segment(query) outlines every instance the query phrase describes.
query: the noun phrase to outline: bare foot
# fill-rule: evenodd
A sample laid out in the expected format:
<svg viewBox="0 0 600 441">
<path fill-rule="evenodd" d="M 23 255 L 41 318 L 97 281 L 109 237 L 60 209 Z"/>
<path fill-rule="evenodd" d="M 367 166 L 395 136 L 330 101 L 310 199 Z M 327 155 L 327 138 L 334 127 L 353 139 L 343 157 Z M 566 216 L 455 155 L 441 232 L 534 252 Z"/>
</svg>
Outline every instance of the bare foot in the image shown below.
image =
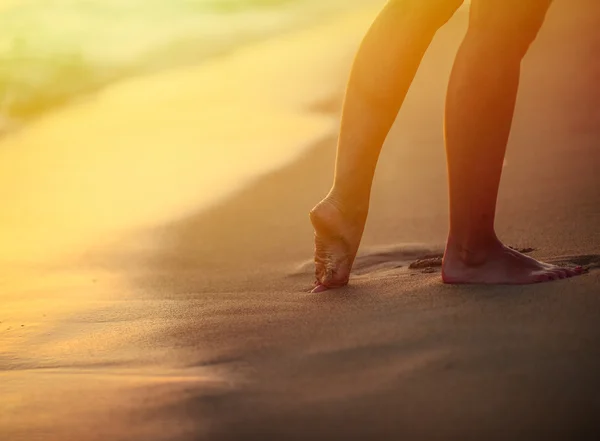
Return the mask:
<svg viewBox="0 0 600 441">
<path fill-rule="evenodd" d="M 442 269 L 442 277 L 444 282 L 450 284 L 531 284 L 567 278 L 579 275 L 586 271 L 581 267 L 571 268 L 552 265 L 541 262 L 505 246 L 497 240 L 485 249 L 468 251 L 453 243 L 450 238 L 445 252 Z"/>
<path fill-rule="evenodd" d="M 315 231 L 315 273 L 316 277 L 315 288 L 311 291 L 315 293 L 344 286 L 348 283 L 350 274 L 360 243 L 366 220 L 366 213 L 351 213 L 343 208 L 341 204 L 336 202 L 333 198 L 327 197 L 313 208 L 310 213 L 310 218 Z"/>
</svg>

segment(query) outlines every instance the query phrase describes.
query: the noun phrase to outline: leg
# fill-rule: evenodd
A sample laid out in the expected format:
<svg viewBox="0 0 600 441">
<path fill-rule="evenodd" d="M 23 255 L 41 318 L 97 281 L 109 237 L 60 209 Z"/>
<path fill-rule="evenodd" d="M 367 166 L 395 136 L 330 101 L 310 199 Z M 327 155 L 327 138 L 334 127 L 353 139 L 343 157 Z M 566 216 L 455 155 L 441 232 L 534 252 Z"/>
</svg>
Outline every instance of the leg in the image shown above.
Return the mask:
<svg viewBox="0 0 600 441">
<path fill-rule="evenodd" d="M 311 220 L 315 229 L 315 258 L 317 285 L 315 291 L 342 286 L 347 283 L 352 265 L 359 246 L 367 216 L 372 181 L 382 145 L 395 119 L 424 54 L 437 30 L 452 16 L 464 0 L 390 0 L 373 24 L 361 45 L 352 70 L 346 94 L 338 145 L 334 184 L 327 197 L 311 211 Z"/>
<path fill-rule="evenodd" d="M 443 263 L 443 280 L 448 283 L 525 284 L 568 277 L 580 272 L 580 269 L 559 268 L 539 262 L 505 247 L 497 238 L 494 229 L 496 203 L 503 162 L 513 116 L 519 82 L 521 61 L 539 31 L 552 0 L 473 0 L 469 29 L 457 57 L 450 81 L 447 99 L 445 130 L 450 190 L 450 232 Z"/>
</svg>

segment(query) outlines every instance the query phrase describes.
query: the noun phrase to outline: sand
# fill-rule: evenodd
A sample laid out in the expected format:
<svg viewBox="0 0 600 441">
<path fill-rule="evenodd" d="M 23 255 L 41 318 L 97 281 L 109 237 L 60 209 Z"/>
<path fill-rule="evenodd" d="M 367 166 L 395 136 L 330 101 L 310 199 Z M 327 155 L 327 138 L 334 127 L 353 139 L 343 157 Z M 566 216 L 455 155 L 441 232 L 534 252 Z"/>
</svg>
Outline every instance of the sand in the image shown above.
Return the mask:
<svg viewBox="0 0 600 441">
<path fill-rule="evenodd" d="M 578 9 L 581 2 L 556 2 L 543 31 L 524 64 L 523 82 L 499 200 L 498 234 L 512 246 L 532 249 L 535 257 L 590 265 L 590 273 L 570 280 L 525 287 L 445 286 L 440 281 L 439 268 L 408 268 L 412 261 L 441 252 L 447 229 L 447 200 L 441 127 L 444 91 L 452 58 L 465 27 L 465 14 L 455 18 L 436 38 L 388 140 L 380 162 L 366 234 L 350 287 L 320 295 L 310 295 L 312 234 L 306 213 L 330 186 L 336 134 L 323 138 L 292 162 L 246 184 L 244 188 L 194 213 L 174 216 L 155 225 L 140 226 L 87 248 L 87 252 L 51 259 L 42 252 L 36 264 L 4 255 L 0 291 L 0 440 L 192 440 L 309 439 L 504 440 L 594 439 L 600 412 L 600 270 L 600 187 L 598 183 L 600 120 L 597 85 L 600 8 Z M 340 106 L 339 97 L 326 100 L 319 96 L 313 110 L 334 117 Z"/>
</svg>

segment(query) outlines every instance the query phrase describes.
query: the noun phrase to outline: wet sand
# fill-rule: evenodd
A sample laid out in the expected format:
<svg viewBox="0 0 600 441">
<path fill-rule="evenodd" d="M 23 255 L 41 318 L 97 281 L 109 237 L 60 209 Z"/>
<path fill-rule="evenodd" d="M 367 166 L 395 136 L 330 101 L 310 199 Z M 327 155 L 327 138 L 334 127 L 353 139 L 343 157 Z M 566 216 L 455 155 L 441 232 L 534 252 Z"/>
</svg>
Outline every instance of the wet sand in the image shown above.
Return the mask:
<svg viewBox="0 0 600 441">
<path fill-rule="evenodd" d="M 408 268 L 414 260 L 440 253 L 447 230 L 447 203 L 442 135 L 443 94 L 453 56 L 465 26 L 465 15 L 457 16 L 437 37 L 401 112 L 380 161 L 366 236 L 350 287 L 316 296 L 306 292 L 311 284 L 312 234 L 306 213 L 330 186 L 336 136 L 321 140 L 297 160 L 257 180 L 209 209 L 129 233 L 65 260 L 10 267 L 8 259 L 0 279 L 0 440 L 197 440 L 302 439 L 513 440 L 595 439 L 600 411 L 600 270 L 600 189 L 597 172 L 600 162 L 600 92 L 597 87 L 600 8 L 576 9 L 582 1 L 555 3 L 545 28 L 525 62 L 518 108 L 504 172 L 497 223 L 499 235 L 512 246 L 532 249 L 535 257 L 590 265 L 590 273 L 574 279 L 526 287 L 466 287 L 442 285 L 438 268 Z M 334 116 L 339 109 L 340 100 L 319 98 L 312 108 Z"/>
</svg>

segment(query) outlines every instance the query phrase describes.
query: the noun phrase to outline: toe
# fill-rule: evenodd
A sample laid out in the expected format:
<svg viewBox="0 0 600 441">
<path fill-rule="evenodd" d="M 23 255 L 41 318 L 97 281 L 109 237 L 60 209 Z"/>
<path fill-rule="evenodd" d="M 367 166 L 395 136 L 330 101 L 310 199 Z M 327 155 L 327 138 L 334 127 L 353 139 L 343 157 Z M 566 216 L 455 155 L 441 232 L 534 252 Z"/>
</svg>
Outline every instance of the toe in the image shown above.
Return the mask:
<svg viewBox="0 0 600 441">
<path fill-rule="evenodd" d="M 548 282 L 548 281 L 552 280 L 549 275 L 550 274 L 544 273 L 540 274 L 538 274 L 535 278 L 535 282 L 538 283 Z"/>
<path fill-rule="evenodd" d="M 568 278 L 583 274 L 585 272 L 585 268 L 581 267 L 582 266 L 579 266 L 575 267 L 570 267 L 560 268 L 566 273 L 566 277 L 568 277 Z"/>
<path fill-rule="evenodd" d="M 315 287 L 312 289 L 311 293 L 320 293 L 328 290 L 328 288 L 324 285 L 320 283 L 317 283 Z"/>
<path fill-rule="evenodd" d="M 568 273 L 566 270 L 566 269 L 561 268 L 557 268 L 551 271 L 557 277 L 557 279 L 564 279 L 568 277 L 569 277 Z"/>
<path fill-rule="evenodd" d="M 567 274 L 567 277 L 572 277 L 577 275 L 580 274 L 580 270 L 579 270 L 576 268 L 564 268 Z"/>
<path fill-rule="evenodd" d="M 545 271 L 539 274 L 536 278 L 536 282 L 547 282 L 557 280 L 561 278 L 560 274 L 555 270 L 551 270 L 549 271 Z"/>
</svg>

